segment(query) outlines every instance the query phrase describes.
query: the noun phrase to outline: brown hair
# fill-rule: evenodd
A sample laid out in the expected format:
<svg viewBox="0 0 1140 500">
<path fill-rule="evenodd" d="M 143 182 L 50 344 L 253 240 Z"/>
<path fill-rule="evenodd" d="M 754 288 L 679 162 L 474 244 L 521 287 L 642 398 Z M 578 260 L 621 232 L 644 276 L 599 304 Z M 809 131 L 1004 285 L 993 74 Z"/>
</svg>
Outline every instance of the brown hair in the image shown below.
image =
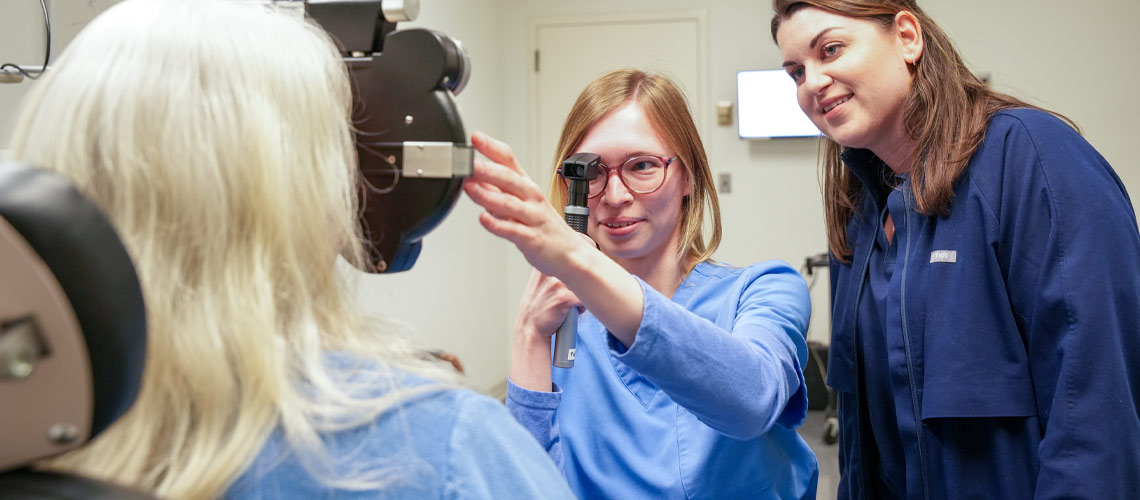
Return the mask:
<svg viewBox="0 0 1140 500">
<path fill-rule="evenodd" d="M 893 26 L 896 14 L 903 11 L 911 12 L 919 23 L 924 42 L 923 52 L 913 65 L 910 89 L 904 105 L 904 125 L 906 132 L 917 145 L 908 168 L 917 211 L 925 215 L 947 215 L 953 196 L 953 185 L 967 167 L 971 157 L 982 141 L 990 119 L 999 110 L 1018 107 L 1041 109 L 1012 96 L 994 91 L 969 71 L 946 33 L 912 0 L 773 0 L 774 16 L 770 24 L 774 42 L 781 22 L 803 8 L 815 7 L 846 16 L 875 22 L 885 30 Z M 840 157 L 844 147 L 824 136 L 820 149 L 824 204 L 830 252 L 845 262 L 851 255 L 846 228 L 856 209 L 863 191 L 862 183 L 845 168 Z M 1063 116 L 1053 113 L 1076 128 L 1075 124 Z"/>
<path fill-rule="evenodd" d="M 664 141 L 675 149 L 680 160 L 673 165 L 681 165 L 692 184 L 691 194 L 683 200 L 679 256 L 688 267 L 710 258 L 719 245 L 721 238 L 721 226 L 718 200 L 706 154 L 683 93 L 675 82 L 665 76 L 632 69 L 621 69 L 605 74 L 588 85 L 578 97 L 565 121 L 554 157 L 554 168 L 571 155 L 594 124 L 613 111 L 632 101 L 637 104 Z M 556 174 L 551 180 L 549 199 L 560 211 L 567 201 L 566 187 Z M 705 215 L 711 218 L 711 234 L 706 238 L 704 232 Z"/>
</svg>

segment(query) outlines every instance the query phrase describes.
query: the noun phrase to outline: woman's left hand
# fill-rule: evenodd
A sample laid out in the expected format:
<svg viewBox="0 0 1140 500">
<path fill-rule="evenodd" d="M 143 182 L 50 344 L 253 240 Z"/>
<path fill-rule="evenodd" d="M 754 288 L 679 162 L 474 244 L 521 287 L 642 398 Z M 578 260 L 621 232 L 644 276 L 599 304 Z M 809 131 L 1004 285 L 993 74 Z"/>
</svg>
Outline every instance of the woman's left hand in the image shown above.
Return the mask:
<svg viewBox="0 0 1140 500">
<path fill-rule="evenodd" d="M 543 274 L 561 278 L 571 269 L 571 260 L 576 252 L 595 251 L 592 244 L 571 228 L 567 224 L 545 197 L 542 190 L 520 167 L 510 146 L 477 131 L 472 136 L 472 145 L 486 157 L 475 157 L 473 175 L 465 181 L 464 190 L 473 201 L 487 210 L 479 215 L 479 222 L 490 232 L 515 244 L 530 264 Z"/>
</svg>

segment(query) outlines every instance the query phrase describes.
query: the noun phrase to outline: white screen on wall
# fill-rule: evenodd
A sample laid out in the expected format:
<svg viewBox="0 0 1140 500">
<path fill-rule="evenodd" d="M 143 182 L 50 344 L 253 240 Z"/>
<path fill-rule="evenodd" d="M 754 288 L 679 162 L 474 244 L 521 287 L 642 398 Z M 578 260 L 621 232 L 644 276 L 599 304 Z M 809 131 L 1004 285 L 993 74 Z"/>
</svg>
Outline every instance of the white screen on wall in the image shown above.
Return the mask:
<svg viewBox="0 0 1140 500">
<path fill-rule="evenodd" d="M 799 107 L 796 96 L 796 85 L 784 70 L 767 70 L 743 71 L 737 73 L 737 99 L 739 134 L 740 138 L 811 137 L 820 135 L 819 131 Z"/>
</svg>

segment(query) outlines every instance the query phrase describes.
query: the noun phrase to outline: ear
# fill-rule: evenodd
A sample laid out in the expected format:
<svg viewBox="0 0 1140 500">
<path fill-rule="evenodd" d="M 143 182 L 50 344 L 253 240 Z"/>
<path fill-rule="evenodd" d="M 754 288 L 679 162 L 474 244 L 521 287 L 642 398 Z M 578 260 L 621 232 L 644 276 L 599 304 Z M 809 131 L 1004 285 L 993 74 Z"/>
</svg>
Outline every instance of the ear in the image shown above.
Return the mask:
<svg viewBox="0 0 1140 500">
<path fill-rule="evenodd" d="M 679 169 L 685 174 L 682 177 L 682 182 L 684 183 L 683 192 L 683 197 L 691 197 L 693 188 L 692 176 L 687 168 L 683 168 Z"/>
<path fill-rule="evenodd" d="M 899 44 L 900 53 L 908 65 L 915 65 L 921 59 L 924 49 L 924 39 L 921 26 L 916 16 L 912 12 L 903 10 L 897 13 L 895 17 L 894 25 L 896 38 Z"/>
</svg>

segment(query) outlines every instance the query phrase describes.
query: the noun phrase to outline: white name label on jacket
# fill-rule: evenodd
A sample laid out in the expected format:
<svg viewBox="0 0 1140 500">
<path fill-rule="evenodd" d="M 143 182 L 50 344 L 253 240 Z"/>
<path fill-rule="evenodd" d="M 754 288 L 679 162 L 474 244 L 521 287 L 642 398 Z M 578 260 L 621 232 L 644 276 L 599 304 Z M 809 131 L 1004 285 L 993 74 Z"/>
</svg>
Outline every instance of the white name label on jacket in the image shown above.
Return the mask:
<svg viewBox="0 0 1140 500">
<path fill-rule="evenodd" d="M 955 263 L 957 254 L 956 250 L 936 250 L 931 252 L 930 259 L 930 263 Z"/>
</svg>

